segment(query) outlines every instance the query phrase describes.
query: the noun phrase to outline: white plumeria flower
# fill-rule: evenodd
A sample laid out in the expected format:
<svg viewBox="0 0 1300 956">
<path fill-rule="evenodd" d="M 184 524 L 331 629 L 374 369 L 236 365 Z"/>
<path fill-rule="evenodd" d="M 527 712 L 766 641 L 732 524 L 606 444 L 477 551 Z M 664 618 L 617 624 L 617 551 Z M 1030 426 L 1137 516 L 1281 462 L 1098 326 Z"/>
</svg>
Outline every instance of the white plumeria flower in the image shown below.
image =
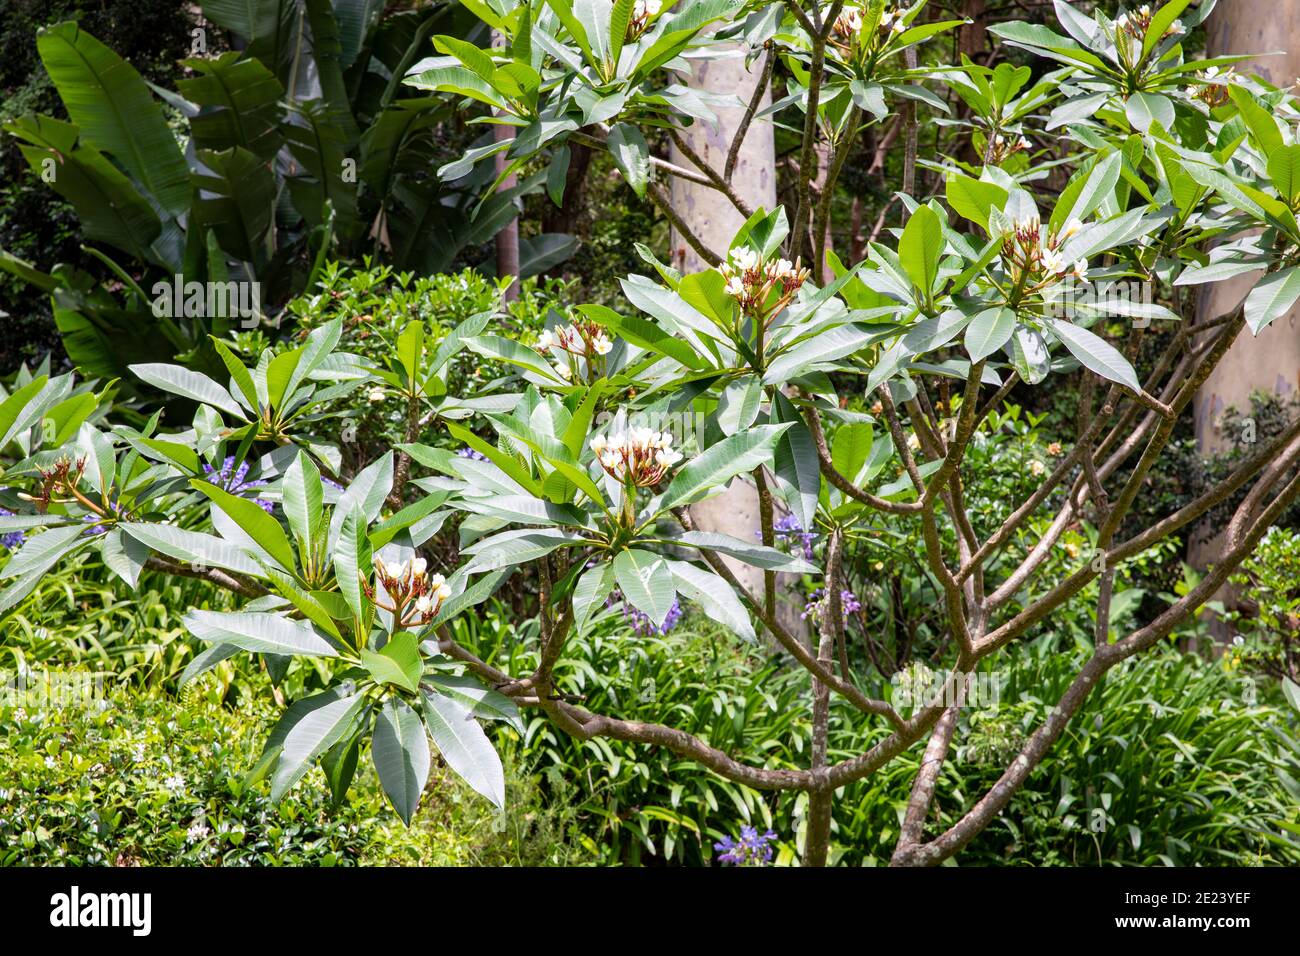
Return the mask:
<svg viewBox="0 0 1300 956">
<path fill-rule="evenodd" d="M 1071 238 L 1080 232 L 1083 227 L 1082 221 L 1078 217 L 1073 217 L 1068 220 L 1059 237 L 1059 241 L 1063 242 Z"/>
<path fill-rule="evenodd" d="M 1043 253 L 1041 261 L 1042 267 L 1045 273 L 1051 275 L 1058 275 L 1064 273 L 1067 268 L 1064 256 L 1059 252 L 1055 250 L 1048 250 Z"/>
<path fill-rule="evenodd" d="M 374 387 L 369 390 L 367 398 L 370 404 L 381 404 L 387 398 L 386 391 L 381 387 Z"/>
<path fill-rule="evenodd" d="M 1046 470 L 1044 463 L 1036 459 L 1030 462 L 1029 469 L 1032 475 L 1036 477 L 1041 476 Z"/>
<path fill-rule="evenodd" d="M 607 355 L 613 349 L 613 343 L 604 333 L 598 335 L 594 338 L 592 343 L 594 351 L 599 355 Z"/>
<path fill-rule="evenodd" d="M 730 258 L 735 267 L 743 271 L 750 271 L 757 267 L 759 260 L 757 252 L 748 246 L 739 246 L 731 251 Z"/>
<path fill-rule="evenodd" d="M 1073 275 L 1080 280 L 1086 280 L 1088 272 L 1088 264 L 1086 259 L 1078 259 L 1073 266 Z"/>
<path fill-rule="evenodd" d="M 423 576 L 427 567 L 427 563 L 426 559 L 417 557 L 411 560 L 411 567 L 412 573 L 416 576 Z"/>
<path fill-rule="evenodd" d="M 554 347 L 555 343 L 550 329 L 544 329 L 540 335 L 537 342 L 537 348 L 542 351 L 547 351 Z"/>
<path fill-rule="evenodd" d="M 1022 135 L 1019 139 L 1018 144 L 1019 148 L 1027 150 L 1032 147 L 1031 141 L 1026 137 Z"/>
<path fill-rule="evenodd" d="M 432 613 L 434 608 L 434 603 L 433 598 L 429 595 L 422 595 L 415 601 L 415 608 L 418 613 L 426 616 Z"/>
</svg>

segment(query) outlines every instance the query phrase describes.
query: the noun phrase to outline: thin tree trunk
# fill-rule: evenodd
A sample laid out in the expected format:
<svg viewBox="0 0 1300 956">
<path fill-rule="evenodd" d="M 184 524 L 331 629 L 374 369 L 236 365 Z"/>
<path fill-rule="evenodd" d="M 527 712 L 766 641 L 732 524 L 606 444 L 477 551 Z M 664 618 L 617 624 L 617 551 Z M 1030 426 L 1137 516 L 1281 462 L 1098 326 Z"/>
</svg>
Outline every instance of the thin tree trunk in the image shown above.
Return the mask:
<svg viewBox="0 0 1300 956">
<path fill-rule="evenodd" d="M 1222 413 L 1230 406 L 1248 414 L 1252 392 L 1261 391 L 1287 395 L 1300 386 L 1300 308 L 1294 308 L 1256 336 L 1243 331 L 1198 392 L 1194 406 L 1195 431 L 1200 452 L 1207 455 L 1222 451 L 1243 437 L 1224 433 L 1219 426 Z M 1286 52 L 1243 62 L 1236 69 L 1255 73 L 1281 87 L 1290 86 L 1300 72 L 1300 45 L 1293 41 L 1300 37 L 1300 0 L 1236 0 L 1218 6 L 1207 23 L 1207 56 L 1264 50 L 1281 50 Z M 1259 279 L 1262 273 L 1250 273 L 1201 287 L 1196 310 L 1197 320 L 1213 318 L 1235 308 Z M 1192 563 L 1201 567 L 1218 562 L 1223 548 L 1222 534 L 1208 528 L 1192 541 L 1190 552 Z"/>
<path fill-rule="evenodd" d="M 743 105 L 751 99 L 762 74 L 763 56 L 747 66 L 744 55 L 700 61 L 686 82 L 697 90 L 737 97 L 735 107 L 713 107 L 718 119 L 714 124 L 698 121 L 681 133 L 686 145 L 719 173 L 724 173 L 729 150 L 746 111 Z M 671 206 L 686 226 L 715 254 L 725 256 L 731 240 L 745 220 L 729 199 L 713 188 L 673 177 L 671 187 Z M 752 208 L 773 209 L 777 199 L 773 126 L 769 119 L 755 119 L 747 129 L 731 180 L 737 194 Z M 760 506 L 758 489 L 750 480 L 736 479 L 726 492 L 691 508 L 698 529 L 726 533 L 745 540 L 756 540 L 760 529 Z M 709 266 L 675 230 L 670 237 L 670 264 L 684 272 L 698 271 Z M 765 586 L 763 571 L 728 557 L 723 560 L 752 594 L 761 595 Z M 793 633 L 805 633 L 796 608 L 778 603 L 778 616 Z M 690 169 L 691 160 L 674 143 L 671 162 Z M 759 110 L 767 106 L 771 97 L 764 94 Z"/>
</svg>

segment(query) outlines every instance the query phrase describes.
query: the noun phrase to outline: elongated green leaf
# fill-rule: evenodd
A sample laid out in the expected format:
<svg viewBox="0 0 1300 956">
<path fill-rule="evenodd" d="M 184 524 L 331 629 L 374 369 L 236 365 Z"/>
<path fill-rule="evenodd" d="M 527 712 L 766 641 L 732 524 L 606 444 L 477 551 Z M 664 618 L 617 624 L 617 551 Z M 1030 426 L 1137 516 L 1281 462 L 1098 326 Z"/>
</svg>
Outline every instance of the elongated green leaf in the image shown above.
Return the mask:
<svg viewBox="0 0 1300 956">
<path fill-rule="evenodd" d="M 1004 307 L 995 307 L 980 312 L 971 321 L 965 332 L 964 344 L 972 361 L 979 361 L 992 354 L 1006 344 L 1015 329 L 1015 315 L 1011 310 Z"/>
<path fill-rule="evenodd" d="M 361 651 L 361 663 L 378 683 L 397 686 L 413 693 L 417 691 L 423 666 L 415 636 L 411 632 L 402 631 L 393 636 L 378 652 L 367 649 Z"/>
<path fill-rule="evenodd" d="M 517 705 L 511 698 L 484 685 L 474 677 L 445 674 L 434 676 L 430 681 L 437 689 L 446 695 L 456 699 L 469 708 L 472 715 L 480 719 L 499 720 L 508 724 L 521 734 L 526 731 Z"/>
<path fill-rule="evenodd" d="M 246 413 L 226 389 L 205 375 L 178 366 L 159 363 L 131 365 L 130 370 L 144 381 L 165 391 L 185 397 L 229 413 L 241 420 L 246 420 Z"/>
<path fill-rule="evenodd" d="M 311 554 L 323 535 L 323 486 L 319 471 L 306 452 L 302 450 L 286 470 L 282 483 L 283 507 L 291 530 L 299 542 L 299 551 L 304 560 Z"/>
<path fill-rule="evenodd" d="M 803 559 L 757 543 L 753 543 L 725 534 L 712 532 L 690 531 L 675 539 L 678 543 L 727 555 L 745 563 L 768 570 L 798 573 L 818 574 L 820 569 Z"/>
<path fill-rule="evenodd" d="M 616 165 L 638 197 L 644 198 L 648 186 L 650 161 L 648 144 L 639 129 L 629 123 L 619 123 L 612 127 L 609 133 L 607 143 L 609 151 Z"/>
<path fill-rule="evenodd" d="M 192 609 L 183 618 L 184 625 L 197 639 L 220 644 L 228 644 L 257 653 L 327 657 L 337 656 L 337 652 L 328 641 L 316 634 L 308 622 L 290 620 L 276 613 L 266 612 L 218 612 Z"/>
<path fill-rule="evenodd" d="M 425 692 L 423 696 L 425 720 L 434 742 L 447 765 L 460 776 L 477 792 L 486 797 L 499 808 L 504 806 L 505 795 L 504 774 L 500 759 L 487 737 L 467 707 L 447 695 Z"/>
<path fill-rule="evenodd" d="M 661 502 L 661 507 L 665 510 L 691 502 L 710 490 L 741 474 L 749 473 L 761 465 L 769 464 L 776 444 L 782 434 L 790 427 L 790 423 L 775 425 L 760 425 L 715 444 L 678 471 L 670 483 Z"/>
<path fill-rule="evenodd" d="M 253 501 L 233 495 L 221 488 L 206 481 L 193 479 L 191 485 L 206 496 L 240 528 L 284 570 L 291 573 L 295 570 L 294 552 L 280 524 Z"/>
<path fill-rule="evenodd" d="M 312 763 L 347 735 L 366 702 L 362 695 L 342 696 L 327 691 L 305 701 L 298 701 L 281 720 L 290 724 L 276 743 L 279 749 L 272 780 L 271 799 L 277 803 L 305 774 Z M 309 705 L 295 711 L 299 704 Z M 273 731 L 272 740 L 279 736 Z M 273 744 L 268 740 L 268 749 Z"/>
<path fill-rule="evenodd" d="M 1100 337 L 1088 330 L 1068 322 L 1051 320 L 1044 320 L 1048 327 L 1062 341 L 1073 356 L 1087 368 L 1108 380 L 1121 384 L 1137 392 L 1141 392 L 1141 385 L 1132 366 L 1120 352 Z"/>
<path fill-rule="evenodd" d="M 258 578 L 264 577 L 264 569 L 235 545 L 218 536 L 183 529 L 172 525 L 125 522 L 117 525 L 125 534 L 148 548 L 191 565 L 202 564 Z"/>
<path fill-rule="evenodd" d="M 722 624 L 749 643 L 756 643 L 757 638 L 748 613 L 730 585 L 720 576 L 683 561 L 670 561 L 669 565 L 677 590 L 683 595 L 700 606 L 710 618 Z"/>
<path fill-rule="evenodd" d="M 1245 315 L 1247 324 L 1255 335 L 1275 320 L 1288 312 L 1300 296 L 1300 267 L 1292 267 L 1263 277 L 1248 294 L 1245 304 Z"/>
<path fill-rule="evenodd" d="M 918 206 L 905 227 L 899 245 L 899 259 L 909 278 L 924 296 L 929 296 L 933 289 L 943 248 L 942 224 L 938 215 L 927 206 Z"/>
<path fill-rule="evenodd" d="M 409 705 L 399 698 L 390 698 L 378 714 L 373 735 L 371 754 L 382 786 L 403 822 L 408 825 L 417 807 L 424 787 L 428 780 L 431 762 L 428 738 L 424 724 L 420 717 Z"/>
<path fill-rule="evenodd" d="M 614 576 L 625 601 L 646 615 L 655 627 L 662 627 L 675 599 L 675 589 L 672 575 L 664 559 L 650 552 L 636 549 L 620 552 L 613 562 Z"/>
</svg>

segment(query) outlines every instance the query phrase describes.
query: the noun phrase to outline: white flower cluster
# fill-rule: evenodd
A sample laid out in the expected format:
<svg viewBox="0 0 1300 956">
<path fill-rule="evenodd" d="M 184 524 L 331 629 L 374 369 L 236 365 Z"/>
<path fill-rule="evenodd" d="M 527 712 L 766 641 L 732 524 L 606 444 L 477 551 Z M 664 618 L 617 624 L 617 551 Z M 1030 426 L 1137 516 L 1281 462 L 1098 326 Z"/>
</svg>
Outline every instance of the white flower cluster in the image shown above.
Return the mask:
<svg viewBox="0 0 1300 956">
<path fill-rule="evenodd" d="M 846 4 L 834 23 L 834 33 L 846 38 L 855 39 L 860 34 L 863 26 L 865 10 L 862 6 L 854 4 Z M 902 10 L 886 8 L 882 13 L 878 29 L 883 33 L 900 34 L 906 29 Z"/>
<path fill-rule="evenodd" d="M 682 455 L 672 448 L 672 438 L 668 433 L 635 426 L 627 432 L 592 438 L 589 444 L 603 470 L 617 481 L 639 487 L 647 487 L 657 484 L 672 466 L 682 459 Z"/>
<path fill-rule="evenodd" d="M 635 0 L 629 19 L 627 30 L 625 36 L 625 40 L 633 40 L 645 31 L 651 19 L 659 14 L 662 9 L 662 3 L 658 0 Z"/>
<path fill-rule="evenodd" d="M 747 313 L 760 309 L 773 316 L 790 301 L 809 275 L 808 271 L 784 258 L 776 258 L 764 263 L 758 252 L 747 246 L 739 246 L 731 250 L 728 259 L 718 266 L 718 270 L 726 281 L 725 292 L 736 299 Z M 778 293 L 776 302 L 769 301 L 774 290 Z"/>
<path fill-rule="evenodd" d="M 399 562 L 389 565 L 380 556 L 375 556 L 373 563 L 377 577 L 394 602 L 394 607 L 384 608 L 397 614 L 402 624 L 425 623 L 436 615 L 443 602 L 451 596 L 451 590 L 442 574 L 427 575 L 427 561 L 422 558 L 413 558 L 408 562 Z M 414 613 L 409 621 L 404 610 L 408 604 Z M 373 591 L 367 593 L 373 600 Z"/>
<path fill-rule="evenodd" d="M 578 360 L 585 362 L 585 367 L 591 372 L 597 362 L 612 351 L 613 343 L 604 329 L 595 323 L 578 320 L 571 324 L 544 330 L 539 337 L 536 348 L 549 358 L 553 351 L 558 350 L 570 357 L 555 362 L 554 369 L 565 380 L 571 379 L 580 368 Z"/>
<path fill-rule="evenodd" d="M 1084 227 L 1079 218 L 1071 218 L 1059 234 L 1049 234 L 1044 240 L 1042 227 L 1039 217 L 1032 214 L 1014 222 L 1014 233 L 1004 241 L 1003 256 L 1016 273 L 1030 277 L 1041 285 L 1049 284 L 1068 274 L 1079 280 L 1086 279 L 1088 271 L 1087 259 L 1078 259 L 1071 266 L 1064 256 L 1064 244 Z"/>
</svg>

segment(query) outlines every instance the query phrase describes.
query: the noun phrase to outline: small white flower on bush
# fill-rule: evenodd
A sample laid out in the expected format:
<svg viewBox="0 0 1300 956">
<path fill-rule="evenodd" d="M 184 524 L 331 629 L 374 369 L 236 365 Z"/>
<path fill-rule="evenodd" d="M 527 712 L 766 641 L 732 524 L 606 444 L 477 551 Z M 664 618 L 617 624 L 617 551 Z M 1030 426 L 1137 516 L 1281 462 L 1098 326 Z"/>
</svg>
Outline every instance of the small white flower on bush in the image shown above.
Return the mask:
<svg viewBox="0 0 1300 956">
<path fill-rule="evenodd" d="M 669 469 L 682 459 L 682 455 L 672 448 L 672 439 L 668 433 L 641 427 L 635 427 L 624 433 L 615 434 L 608 437 L 598 436 L 591 439 L 589 446 L 605 472 L 619 482 L 640 487 L 650 487 L 661 481 Z"/>
<path fill-rule="evenodd" d="M 747 246 L 739 246 L 731 250 L 727 259 L 716 268 L 726 281 L 725 291 L 739 303 L 743 311 L 749 314 L 762 313 L 767 316 L 774 316 L 791 301 L 809 275 L 809 271 L 786 259 L 776 258 L 764 263 L 757 251 Z"/>
<path fill-rule="evenodd" d="M 368 597 L 384 609 L 394 613 L 403 626 L 426 623 L 435 617 L 444 601 L 451 596 L 451 590 L 442 574 L 427 574 L 427 560 L 417 557 L 407 561 L 388 564 L 379 556 L 375 556 L 373 564 L 377 579 L 393 602 L 392 607 L 376 601 L 375 590 L 364 584 Z"/>
</svg>

